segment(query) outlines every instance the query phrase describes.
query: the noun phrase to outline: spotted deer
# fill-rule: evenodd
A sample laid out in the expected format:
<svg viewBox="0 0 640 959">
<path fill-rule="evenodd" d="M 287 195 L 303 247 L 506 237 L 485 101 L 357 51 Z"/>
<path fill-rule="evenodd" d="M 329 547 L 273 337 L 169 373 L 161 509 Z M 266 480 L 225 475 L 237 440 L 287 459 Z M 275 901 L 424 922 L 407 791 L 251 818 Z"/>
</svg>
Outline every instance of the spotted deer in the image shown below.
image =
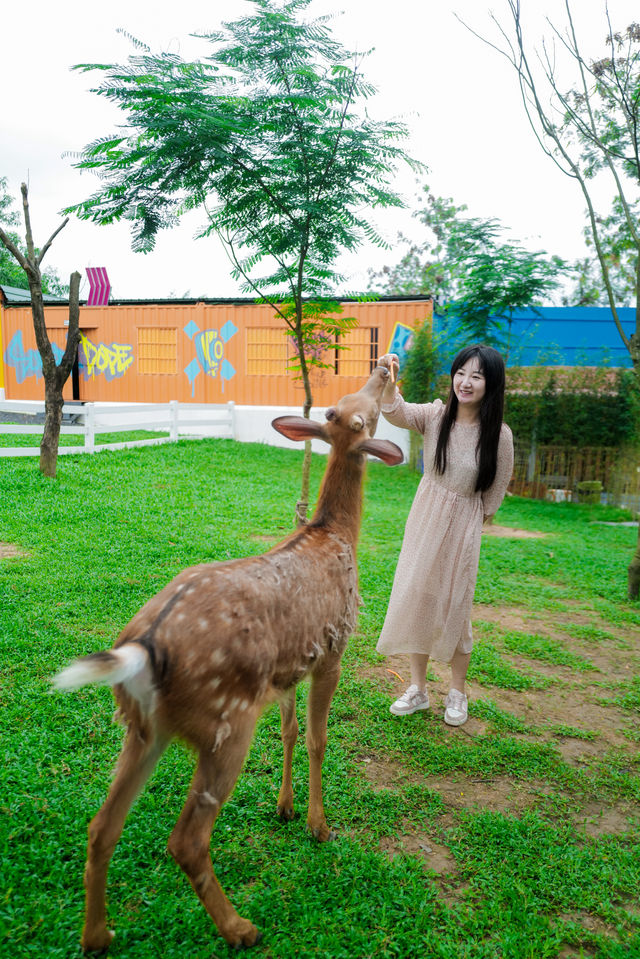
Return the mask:
<svg viewBox="0 0 640 959">
<path fill-rule="evenodd" d="M 106 951 L 114 937 L 106 923 L 106 887 L 108 866 L 129 809 L 171 739 L 185 739 L 197 752 L 197 765 L 188 797 L 168 842 L 169 851 L 186 874 L 203 905 L 227 943 L 234 946 L 252 946 L 259 938 L 258 928 L 237 913 L 216 879 L 208 849 L 213 825 L 240 772 L 261 710 L 276 699 L 280 704 L 285 763 L 276 811 L 284 821 L 293 819 L 292 754 L 298 734 L 295 706 L 296 685 L 306 676 L 310 677 L 306 739 L 309 757 L 308 827 L 320 842 L 332 837 L 323 810 L 321 770 L 327 739 L 327 718 L 340 673 L 340 659 L 355 625 L 359 601 L 355 549 L 361 520 L 362 481 L 368 453 L 393 466 L 402 460 L 402 451 L 390 441 L 373 439 L 389 371 L 378 366 L 360 392 L 346 396 L 326 412 L 325 424 L 290 415 L 274 419 L 273 427 L 290 440 L 322 439 L 332 446 L 313 518 L 263 555 L 218 563 L 205 563 L 184 570 L 144 606 L 124 628 L 110 651 L 96 652 L 73 662 L 53 679 L 58 689 L 74 689 L 93 682 L 111 685 L 126 727 L 125 739 L 107 799 L 90 824 L 85 878 L 86 910 L 82 944 L 85 951 Z"/>
</svg>

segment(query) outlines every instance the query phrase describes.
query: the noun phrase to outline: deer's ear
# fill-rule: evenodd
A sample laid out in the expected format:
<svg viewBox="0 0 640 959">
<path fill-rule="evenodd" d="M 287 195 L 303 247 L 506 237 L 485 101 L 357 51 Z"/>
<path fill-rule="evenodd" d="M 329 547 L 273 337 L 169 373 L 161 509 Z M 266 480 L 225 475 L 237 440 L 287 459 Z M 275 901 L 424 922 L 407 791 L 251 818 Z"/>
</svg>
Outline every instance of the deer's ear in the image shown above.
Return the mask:
<svg viewBox="0 0 640 959">
<path fill-rule="evenodd" d="M 275 430 L 293 441 L 303 441 L 309 439 L 317 438 L 322 439 L 328 442 L 324 433 L 323 425 L 316 421 L 296 416 L 282 416 L 273 420 L 271 424 Z"/>
<path fill-rule="evenodd" d="M 403 462 L 404 458 L 402 450 L 394 443 L 388 440 L 371 438 L 367 440 L 357 448 L 359 451 L 367 453 L 381 459 L 385 464 L 390 466 L 397 465 Z"/>
</svg>

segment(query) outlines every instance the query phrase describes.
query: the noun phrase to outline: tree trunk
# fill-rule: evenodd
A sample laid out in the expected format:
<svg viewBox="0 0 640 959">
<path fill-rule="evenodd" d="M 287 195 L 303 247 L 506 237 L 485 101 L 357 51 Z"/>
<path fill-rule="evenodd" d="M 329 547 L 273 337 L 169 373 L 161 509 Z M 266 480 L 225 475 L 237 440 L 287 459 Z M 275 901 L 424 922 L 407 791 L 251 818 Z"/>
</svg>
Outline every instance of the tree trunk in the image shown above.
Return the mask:
<svg viewBox="0 0 640 959">
<path fill-rule="evenodd" d="M 639 523 L 638 536 L 635 553 L 628 568 L 628 598 L 634 600 L 640 599 L 640 525 Z M 635 373 L 639 384 L 640 384 L 640 297 L 637 290 L 636 301 L 636 332 L 630 337 L 629 350 L 632 360 Z M 638 261 L 639 278 L 640 276 L 640 255 Z"/>
<path fill-rule="evenodd" d="M 301 488 L 300 498 L 296 505 L 295 511 L 296 525 L 300 526 L 305 524 L 307 520 L 307 514 L 309 502 L 310 471 L 311 461 L 311 440 L 305 440 L 304 449 Z"/>
<path fill-rule="evenodd" d="M 62 387 L 58 385 L 57 375 L 54 382 L 45 382 L 45 418 L 44 429 L 40 447 L 40 454 L 39 467 L 42 474 L 52 478 L 56 477 L 60 430 L 63 404 Z"/>
<path fill-rule="evenodd" d="M 295 509 L 295 517 L 297 526 L 304 525 L 307 521 L 307 514 L 309 502 L 310 471 L 311 461 L 311 441 L 306 439 L 304 450 L 301 487 L 301 493 Z M 309 419 L 313 401 L 309 373 L 304 350 L 304 342 L 302 330 L 302 304 L 300 300 L 297 321 L 296 341 L 300 359 L 300 367 L 305 393 L 305 400 L 303 406 L 303 416 Z"/>
<path fill-rule="evenodd" d="M 640 527 L 639 525 L 638 539 L 635 553 L 628 568 L 628 599 L 637 600 L 640 595 Z"/>
</svg>

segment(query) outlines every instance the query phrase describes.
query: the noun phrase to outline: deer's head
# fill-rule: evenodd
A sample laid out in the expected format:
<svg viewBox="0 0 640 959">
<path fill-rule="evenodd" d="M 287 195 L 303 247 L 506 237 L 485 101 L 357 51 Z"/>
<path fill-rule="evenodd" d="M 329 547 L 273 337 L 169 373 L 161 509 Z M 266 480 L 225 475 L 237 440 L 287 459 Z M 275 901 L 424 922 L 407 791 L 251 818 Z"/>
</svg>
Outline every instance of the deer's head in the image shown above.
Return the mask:
<svg viewBox="0 0 640 959">
<path fill-rule="evenodd" d="M 376 367 L 365 384 L 358 392 L 344 396 L 336 405 L 326 409 L 326 423 L 321 423 L 301 417 L 291 416 L 278 417 L 272 421 L 272 426 L 283 435 L 292 440 L 299 441 L 316 438 L 321 439 L 333 446 L 336 451 L 346 455 L 357 453 L 374 455 L 389 465 L 396 465 L 403 461 L 403 453 L 397 445 L 387 440 L 376 440 L 374 436 L 379 418 L 382 396 L 389 377 L 389 371 L 383 367 Z"/>
</svg>

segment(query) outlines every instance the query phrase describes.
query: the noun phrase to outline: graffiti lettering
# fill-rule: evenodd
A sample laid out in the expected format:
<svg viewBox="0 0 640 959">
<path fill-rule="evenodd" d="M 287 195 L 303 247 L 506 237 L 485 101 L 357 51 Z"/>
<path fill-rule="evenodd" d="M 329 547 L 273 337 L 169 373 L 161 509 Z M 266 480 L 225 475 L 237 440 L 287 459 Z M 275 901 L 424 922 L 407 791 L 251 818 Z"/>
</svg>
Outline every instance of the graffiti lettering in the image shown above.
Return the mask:
<svg viewBox="0 0 640 959">
<path fill-rule="evenodd" d="M 80 342 L 78 350 L 79 365 L 86 380 L 103 373 L 108 381 L 123 375 L 133 362 L 133 347 L 129 344 L 121 344 L 113 343 L 109 345 L 100 342 L 96 347 L 84 334 L 80 333 Z"/>
<path fill-rule="evenodd" d="M 192 396 L 194 395 L 196 378 L 203 372 L 213 378 L 218 378 L 224 393 L 225 382 L 235 376 L 235 370 L 231 364 L 224 356 L 224 345 L 239 331 L 229 319 L 220 330 L 210 329 L 201 332 L 194 322 L 190 321 L 184 329 L 185 334 L 193 341 L 195 347 L 197 359 L 193 358 L 184 369 L 192 388 Z"/>
<path fill-rule="evenodd" d="M 21 383 L 30 376 L 35 376 L 37 380 L 43 377 L 42 360 L 38 351 L 31 349 L 25 351 L 23 346 L 22 331 L 17 330 L 5 351 L 4 359 L 7 366 L 15 369 L 17 382 Z M 64 351 L 54 343 L 51 343 L 56 364 L 59 364 Z"/>
<path fill-rule="evenodd" d="M 201 365 L 204 372 L 213 377 L 217 375 L 222 358 L 224 354 L 224 345 L 218 330 L 210 329 L 198 334 L 195 338 L 196 352 Z"/>
</svg>

